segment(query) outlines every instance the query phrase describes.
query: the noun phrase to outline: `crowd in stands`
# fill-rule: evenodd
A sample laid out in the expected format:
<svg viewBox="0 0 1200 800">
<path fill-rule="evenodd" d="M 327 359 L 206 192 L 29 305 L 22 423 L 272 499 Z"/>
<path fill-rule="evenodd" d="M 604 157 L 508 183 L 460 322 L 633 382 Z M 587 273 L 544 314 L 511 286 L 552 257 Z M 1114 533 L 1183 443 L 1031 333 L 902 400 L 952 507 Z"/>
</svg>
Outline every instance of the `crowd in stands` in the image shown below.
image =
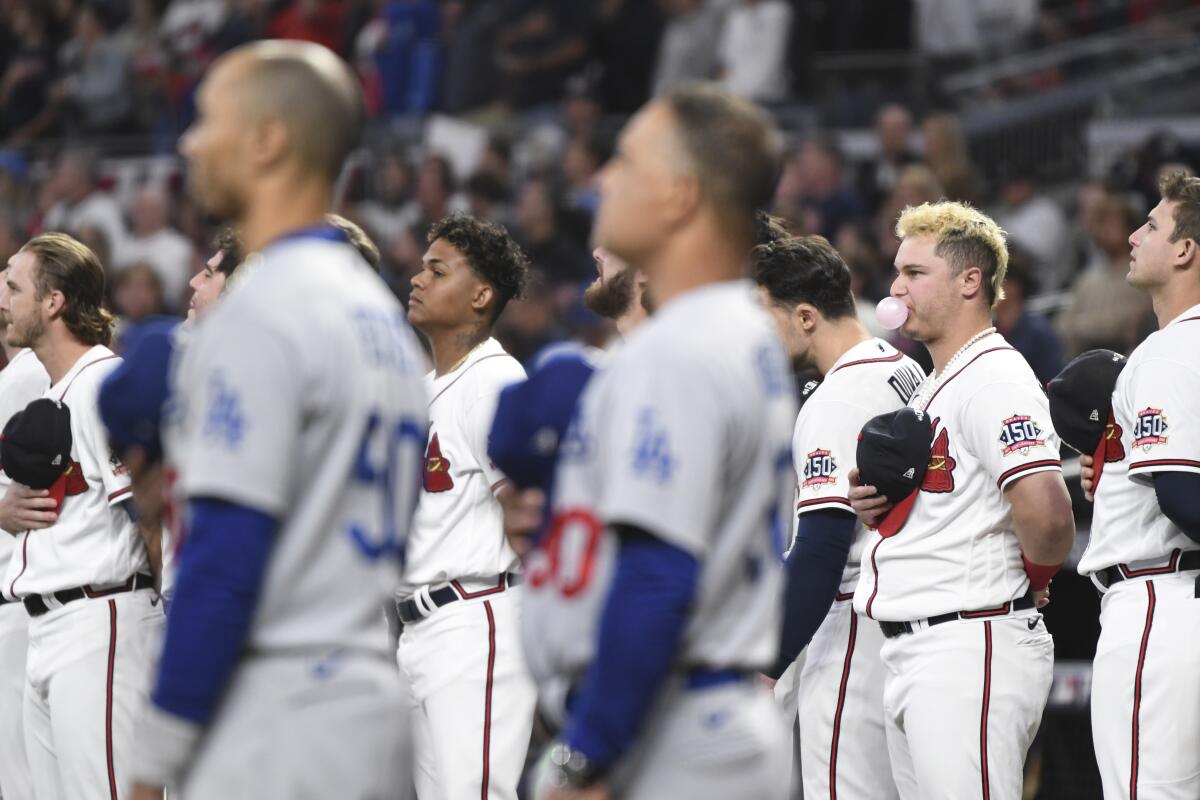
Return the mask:
<svg viewBox="0 0 1200 800">
<path fill-rule="evenodd" d="M 774 110 L 804 99 L 811 50 L 915 49 L 947 65 L 1058 37 L 1125 24 L 1181 4 L 1180 0 L 1145 0 L 1120 10 L 1099 0 L 888 1 L 886 11 L 867 12 L 868 3 L 811 3 L 764 0 L 0 0 L 0 257 L 7 259 L 32 233 L 66 229 L 94 248 L 109 271 L 111 303 L 125 321 L 186 310 L 189 280 L 211 254 L 212 225 L 191 205 L 180 166 L 117 177 L 120 159 L 157 153 L 168 159 L 193 113 L 193 89 L 209 62 L 232 47 L 259 37 L 306 39 L 326 44 L 355 65 L 363 84 L 375 132 L 341 187 L 341 212 L 362 225 L 380 246 L 384 278 L 402 298 L 419 265 L 429 224 L 452 212 L 468 212 L 507 225 L 530 255 L 537 277 L 525 299 L 510 304 L 499 331 L 508 349 L 523 360 L 565 336 L 601 343 L 612 331 L 582 307 L 581 289 L 595 274 L 588 241 L 601 168 L 614 151 L 619 123 L 650 96 L 687 80 L 712 78 Z M 947 197 L 983 206 L 1007 229 L 1015 255 L 996 323 L 1047 380 L 1075 353 L 1100 345 L 1127 352 L 1151 330 L 1153 319 L 1143 295 L 1127 286 L 1128 237 L 1156 201 L 1155 177 L 1166 166 L 1197 167 L 1197 152 L 1171 135 L 1154 136 L 1102 176 L 1079 176 L 1076 184 L 1041 186 L 1032 164 L 978 165 L 956 113 L 897 101 L 876 105 L 869 157 L 850 158 L 836 130 L 802 130 L 794 135 L 772 208 L 796 234 L 821 234 L 835 244 L 853 271 L 864 322 L 875 325 L 872 307 L 888 290 L 898 241 L 891 228 L 903 207 Z M 436 112 L 488 133 L 469 161 L 404 133 Z"/>
</svg>

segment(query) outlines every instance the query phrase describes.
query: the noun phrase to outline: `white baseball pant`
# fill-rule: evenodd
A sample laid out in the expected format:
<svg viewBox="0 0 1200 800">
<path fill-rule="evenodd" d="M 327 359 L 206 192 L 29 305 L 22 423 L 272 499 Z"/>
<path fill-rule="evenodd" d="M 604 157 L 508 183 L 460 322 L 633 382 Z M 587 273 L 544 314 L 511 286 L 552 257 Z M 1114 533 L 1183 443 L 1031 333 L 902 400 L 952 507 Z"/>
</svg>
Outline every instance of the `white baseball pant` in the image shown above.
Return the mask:
<svg viewBox="0 0 1200 800">
<path fill-rule="evenodd" d="M 8 602 L 0 606 L 0 796 L 6 800 L 34 800 L 32 781 L 25 749 L 23 726 L 23 699 L 25 683 L 29 617 L 21 602 Z"/>
</svg>

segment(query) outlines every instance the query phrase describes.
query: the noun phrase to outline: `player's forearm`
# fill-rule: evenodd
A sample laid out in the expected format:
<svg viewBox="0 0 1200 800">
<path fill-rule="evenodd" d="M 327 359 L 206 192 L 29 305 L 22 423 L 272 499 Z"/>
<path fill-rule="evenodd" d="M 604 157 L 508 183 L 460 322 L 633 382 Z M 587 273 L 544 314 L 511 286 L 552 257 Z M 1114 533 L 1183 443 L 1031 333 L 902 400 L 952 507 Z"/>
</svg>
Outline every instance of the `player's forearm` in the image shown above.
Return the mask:
<svg viewBox="0 0 1200 800">
<path fill-rule="evenodd" d="M 145 519 L 138 522 L 138 527 L 148 558 L 152 577 L 154 578 L 156 588 L 161 590 L 162 582 L 162 526 Z"/>
<path fill-rule="evenodd" d="M 1041 565 L 1060 565 L 1070 552 L 1074 541 L 1075 529 L 1070 498 L 1060 472 L 1037 473 L 1020 479 L 1007 490 L 1013 511 L 1013 526 L 1024 556 L 1031 562 Z"/>
<path fill-rule="evenodd" d="M 619 758 L 634 739 L 653 700 L 664 684 L 675 660 L 698 578 L 698 564 L 693 557 L 638 529 L 617 526 L 623 533 L 614 578 L 601 620 L 596 657 L 587 674 L 565 738 L 568 746 L 583 753 L 594 765 L 606 769 Z"/>
</svg>

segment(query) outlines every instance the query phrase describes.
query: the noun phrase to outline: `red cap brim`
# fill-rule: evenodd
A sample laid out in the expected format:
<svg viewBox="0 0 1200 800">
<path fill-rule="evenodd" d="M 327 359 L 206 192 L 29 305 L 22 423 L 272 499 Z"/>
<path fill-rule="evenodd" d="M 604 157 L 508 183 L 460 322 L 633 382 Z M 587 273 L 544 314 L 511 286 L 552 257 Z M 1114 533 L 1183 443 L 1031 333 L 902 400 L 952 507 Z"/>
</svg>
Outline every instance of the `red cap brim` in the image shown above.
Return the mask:
<svg viewBox="0 0 1200 800">
<path fill-rule="evenodd" d="M 894 535 L 902 528 L 910 514 L 919 493 L 919 488 L 894 505 L 887 513 L 879 525 L 877 530 L 885 539 Z"/>
<path fill-rule="evenodd" d="M 1093 469 L 1094 473 L 1093 478 L 1092 492 L 1093 496 L 1099 483 L 1106 459 L 1107 453 L 1107 438 L 1108 428 L 1102 434 L 1093 455 Z M 1109 424 L 1113 423 L 1113 418 L 1110 412 Z"/>
</svg>

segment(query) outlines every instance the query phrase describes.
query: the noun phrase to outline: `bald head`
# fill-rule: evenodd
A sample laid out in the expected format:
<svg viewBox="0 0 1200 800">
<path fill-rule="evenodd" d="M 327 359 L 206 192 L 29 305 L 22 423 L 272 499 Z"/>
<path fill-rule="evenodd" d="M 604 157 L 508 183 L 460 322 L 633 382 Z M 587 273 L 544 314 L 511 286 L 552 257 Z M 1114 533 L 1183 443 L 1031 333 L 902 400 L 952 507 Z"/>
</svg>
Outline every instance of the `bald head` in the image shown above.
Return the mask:
<svg viewBox="0 0 1200 800">
<path fill-rule="evenodd" d="M 340 58 L 327 48 L 310 42 L 269 40 L 251 43 L 235 49 L 217 63 L 212 80 L 235 93 L 240 110 L 247 122 L 273 118 L 282 120 L 288 129 L 291 151 L 301 167 L 332 179 L 336 177 L 345 158 L 358 141 L 364 113 L 361 91 L 354 74 Z"/>
</svg>

